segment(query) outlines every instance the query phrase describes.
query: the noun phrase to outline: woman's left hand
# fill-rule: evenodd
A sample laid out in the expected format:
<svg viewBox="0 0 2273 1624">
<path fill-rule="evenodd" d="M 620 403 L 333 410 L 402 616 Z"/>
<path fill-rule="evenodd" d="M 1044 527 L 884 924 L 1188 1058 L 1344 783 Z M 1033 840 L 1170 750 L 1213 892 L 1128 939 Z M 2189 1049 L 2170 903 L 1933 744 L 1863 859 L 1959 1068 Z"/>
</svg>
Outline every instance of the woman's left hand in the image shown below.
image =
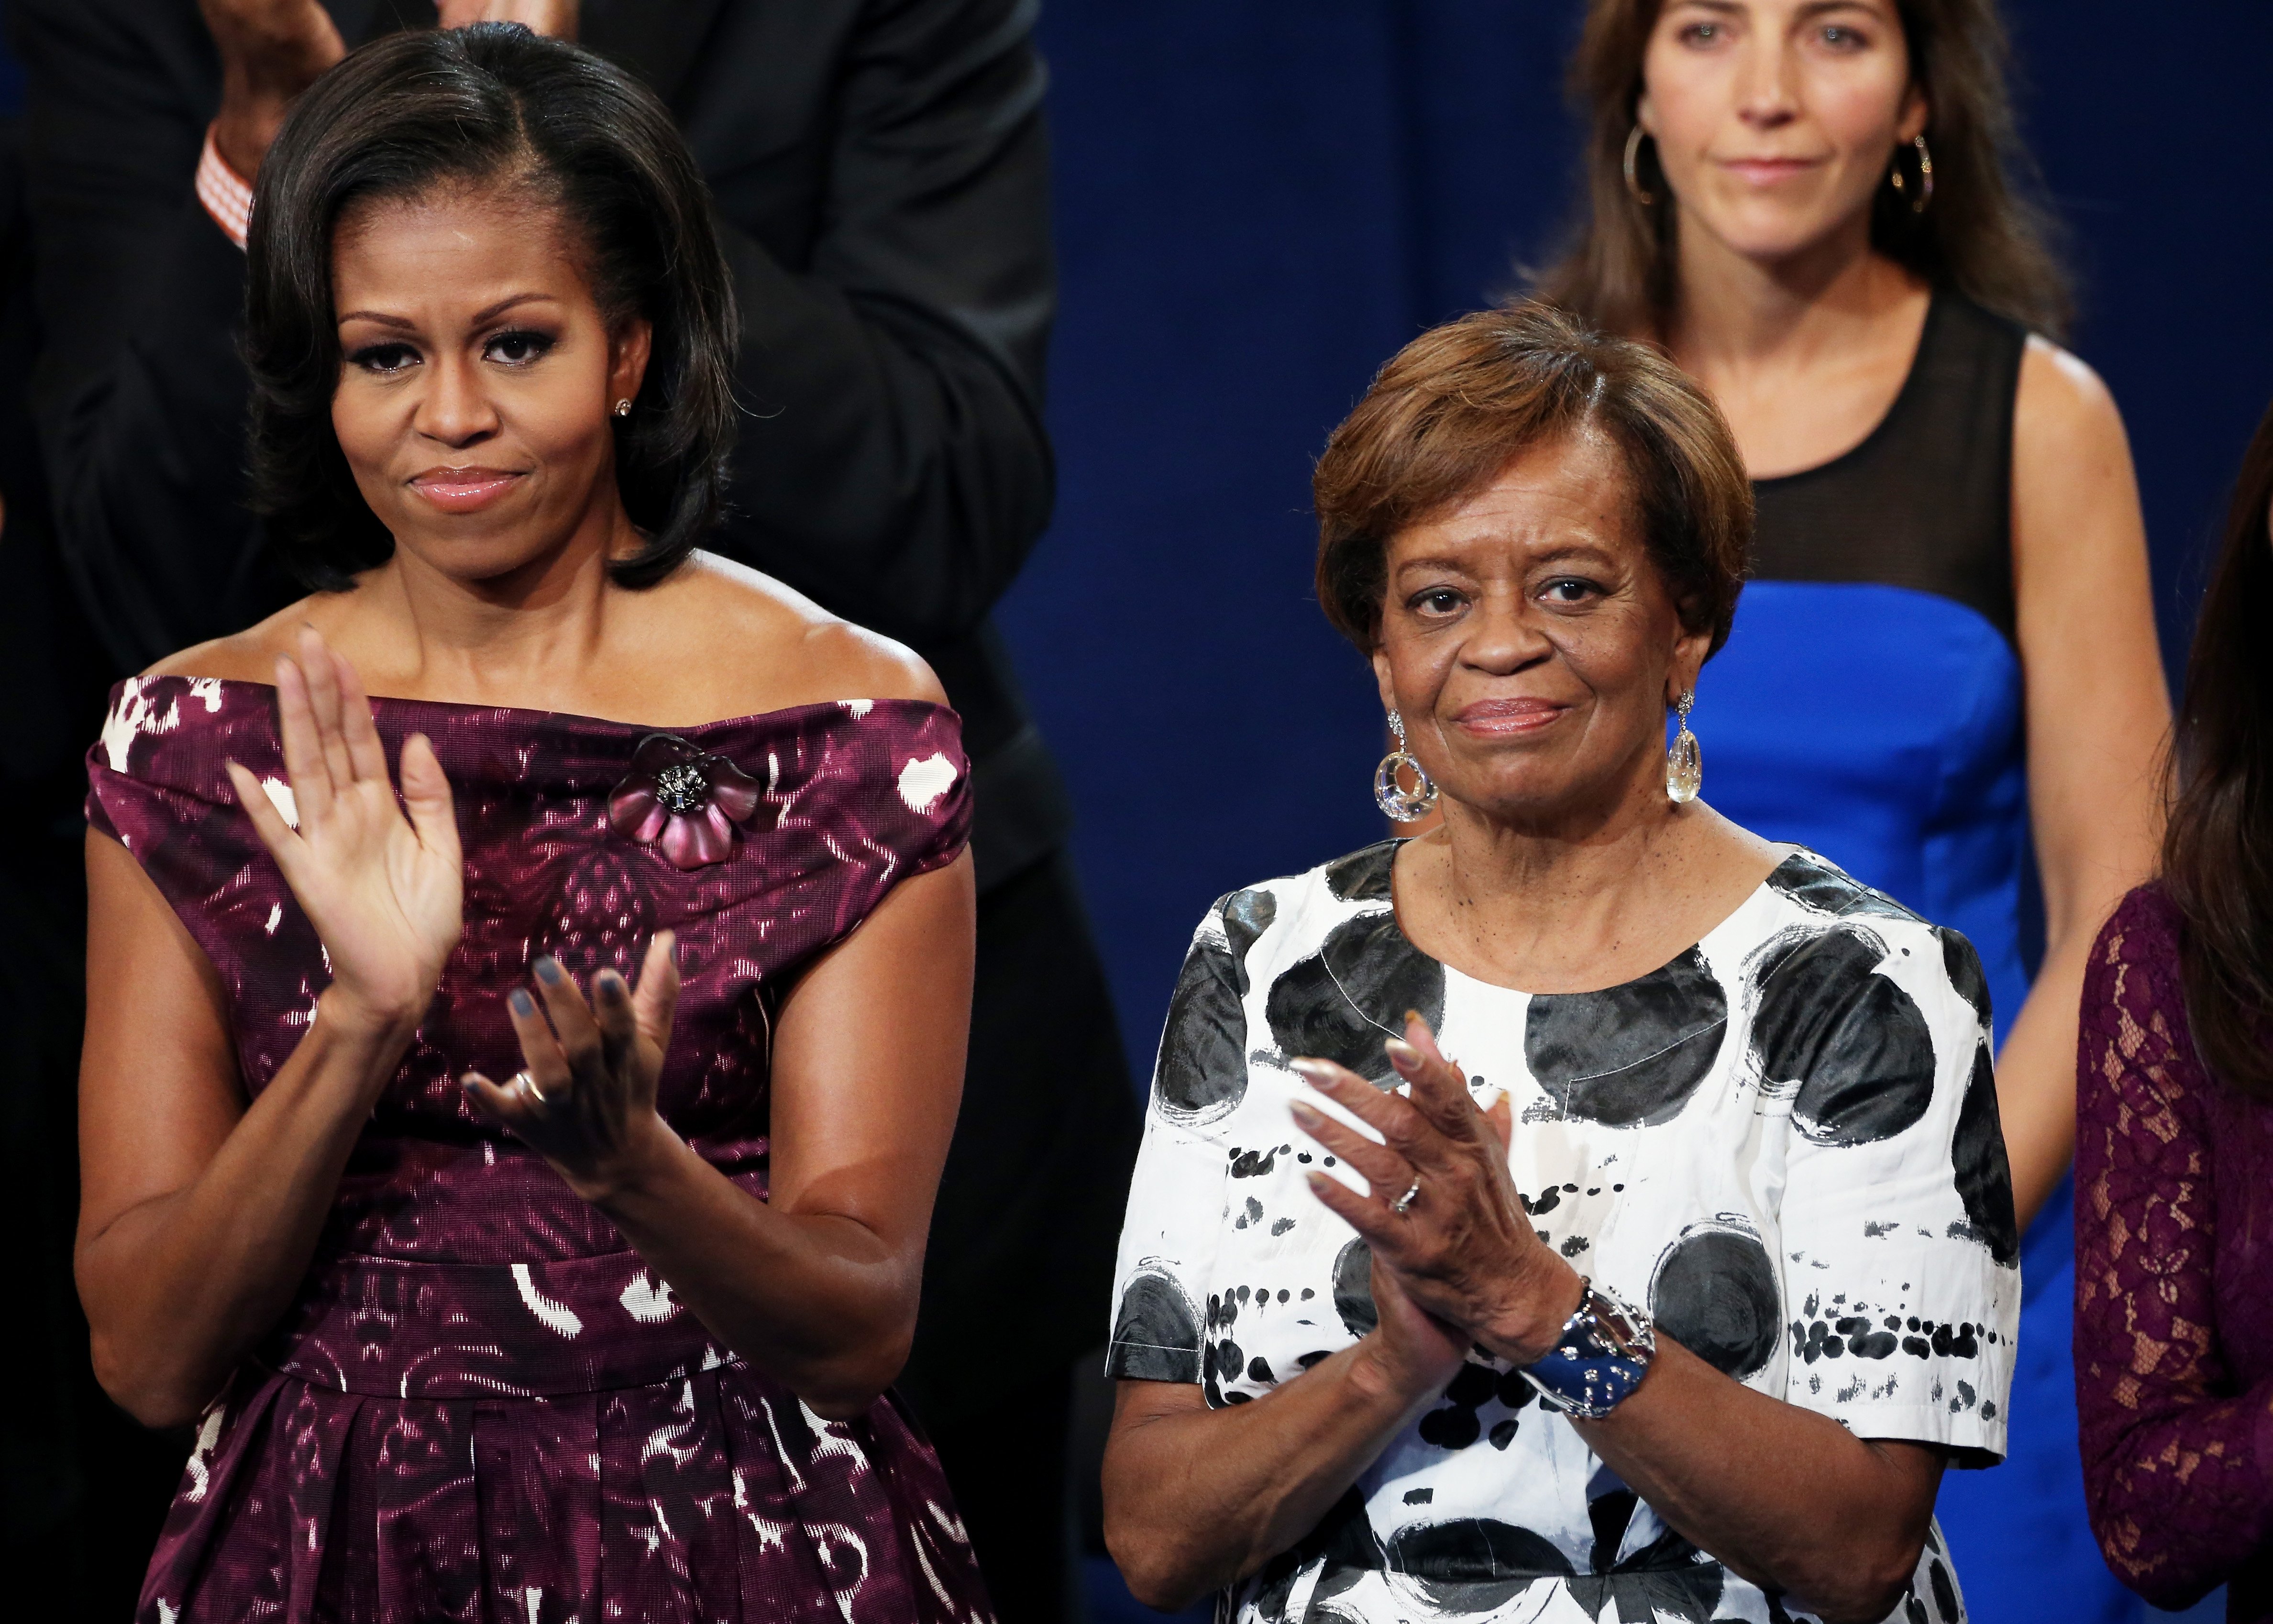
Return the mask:
<svg viewBox="0 0 2273 1624">
<path fill-rule="evenodd" d="M 510 993 L 507 1004 L 526 1065 L 523 1072 L 502 1086 L 474 1072 L 461 1080 L 467 1095 L 484 1115 L 508 1128 L 550 1161 L 580 1197 L 603 1203 L 670 1133 L 656 1111 L 657 1082 L 680 989 L 671 932 L 651 940 L 635 993 L 613 969 L 595 976 L 591 1006 L 555 960 L 541 957 L 534 965 L 543 1011 L 525 989 Z"/>
<path fill-rule="evenodd" d="M 1292 1107 L 1297 1126 L 1366 1179 L 1371 1193 L 1362 1196 L 1322 1171 L 1308 1175 L 1312 1191 L 1368 1242 L 1376 1262 L 1390 1268 L 1416 1305 L 1519 1366 L 1537 1360 L 1580 1302 L 1579 1275 L 1541 1241 L 1508 1171 L 1509 1108 L 1504 1095 L 1487 1113 L 1477 1109 L 1461 1070 L 1443 1057 L 1424 1022 L 1411 1014 L 1405 1039 L 1386 1044 L 1392 1064 L 1410 1085 L 1409 1098 L 1382 1091 L 1342 1066 L 1317 1059 L 1297 1059 L 1292 1065 L 1310 1086 L 1383 1135 L 1379 1143 L 1302 1103 Z M 1396 1205 L 1408 1190 L 1417 1190 L 1401 1213 Z"/>
</svg>

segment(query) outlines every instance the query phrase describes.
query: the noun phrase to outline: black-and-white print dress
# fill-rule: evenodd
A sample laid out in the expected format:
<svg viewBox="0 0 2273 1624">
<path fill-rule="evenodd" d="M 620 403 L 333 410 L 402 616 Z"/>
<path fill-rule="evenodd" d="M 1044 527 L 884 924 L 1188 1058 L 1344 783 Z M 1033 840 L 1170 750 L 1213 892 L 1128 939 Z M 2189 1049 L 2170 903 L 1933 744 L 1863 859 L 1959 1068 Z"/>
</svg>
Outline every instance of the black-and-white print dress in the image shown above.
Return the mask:
<svg viewBox="0 0 2273 1624">
<path fill-rule="evenodd" d="M 1304 1173 L 1326 1159 L 1291 1126 L 1294 1056 L 1324 1056 L 1392 1087 L 1383 1042 L 1417 1007 L 1475 1087 L 1505 1087 L 1517 1117 L 1511 1169 L 1542 1237 L 1598 1283 L 1652 1312 L 1662 1332 L 1747 1385 L 1836 1419 L 1857 1436 L 1947 1445 L 1959 1466 L 2001 1458 L 2020 1285 L 2008 1174 L 1996 1118 L 1986 989 L 1971 947 L 1798 848 L 1736 911 L 1670 964 L 1594 993 L 1531 995 L 1474 980 L 1427 957 L 1405 939 L 1392 907 L 1392 842 L 1222 899 L 1200 924 L 1171 1005 L 1120 1250 L 1109 1372 L 1117 1377 L 1201 1384 L 1212 1408 L 1253 1401 L 1373 1327 L 1366 1246 L 1304 1187 Z M 1439 1403 L 1390 1444 L 1314 1532 L 1230 1594 L 1227 1615 L 1244 1624 L 1389 1624 L 1401 1620 L 1769 1621 L 1805 1616 L 1728 1571 L 1664 1525 L 1515 1374 L 1474 1354 Z M 1956 1624 L 1963 1607 L 1937 1530 L 1892 1621 Z"/>
</svg>

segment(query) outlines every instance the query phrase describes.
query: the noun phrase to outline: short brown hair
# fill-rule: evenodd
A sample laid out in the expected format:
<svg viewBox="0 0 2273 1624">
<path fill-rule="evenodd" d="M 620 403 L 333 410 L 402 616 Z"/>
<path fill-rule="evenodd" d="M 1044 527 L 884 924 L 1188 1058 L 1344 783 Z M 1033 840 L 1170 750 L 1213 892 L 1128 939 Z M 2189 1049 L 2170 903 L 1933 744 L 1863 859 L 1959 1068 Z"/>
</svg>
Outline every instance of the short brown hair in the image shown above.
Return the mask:
<svg viewBox="0 0 2273 1624">
<path fill-rule="evenodd" d="M 1647 550 L 1690 631 L 1711 628 L 1709 656 L 1726 642 L 1748 559 L 1752 526 L 1752 487 L 1729 429 L 1710 400 L 1665 356 L 1646 345 L 1600 333 L 1547 303 L 1525 302 L 1469 315 L 1425 332 L 1390 361 L 1330 440 L 1313 475 L 1314 502 L 1321 527 L 1316 585 L 1327 618 L 1363 652 L 1378 642 L 1391 539 L 1477 493 L 1520 453 L 1592 427 L 1606 435 L 1624 454 L 1632 506 Z"/>
<path fill-rule="evenodd" d="M 2053 250 L 2058 227 L 2023 182 L 2036 175 L 2017 136 L 2006 77 L 2007 46 L 1994 0 L 1896 0 L 1915 83 L 1928 104 L 1927 140 L 1933 167 L 1933 199 L 1922 214 L 1911 209 L 1920 180 L 1914 156 L 1896 153 L 1904 188 L 1882 181 L 1872 207 L 1872 247 L 1924 279 L 2056 339 L 2063 336 L 2074 310 L 2069 281 Z M 1675 295 L 1675 212 L 1650 139 L 1637 153 L 1637 179 L 1653 201 L 1645 205 L 1627 188 L 1623 162 L 1642 90 L 1645 56 L 1665 0 L 1588 0 L 1581 40 L 1569 71 L 1569 93 L 1588 121 L 1579 219 L 1564 258 L 1542 278 L 1537 291 L 1609 330 L 1638 335 L 1657 333 L 1671 310 Z"/>
</svg>

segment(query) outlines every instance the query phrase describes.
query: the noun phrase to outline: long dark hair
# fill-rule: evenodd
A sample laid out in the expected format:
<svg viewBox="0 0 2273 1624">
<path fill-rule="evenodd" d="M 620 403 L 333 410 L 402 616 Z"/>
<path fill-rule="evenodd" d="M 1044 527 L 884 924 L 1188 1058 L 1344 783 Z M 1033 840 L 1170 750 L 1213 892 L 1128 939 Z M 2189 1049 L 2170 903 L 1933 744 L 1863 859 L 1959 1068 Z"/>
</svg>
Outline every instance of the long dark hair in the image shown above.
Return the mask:
<svg viewBox="0 0 2273 1624">
<path fill-rule="evenodd" d="M 1872 246 L 1937 287 L 1947 287 L 2049 337 L 2063 337 L 2073 313 L 2070 284 L 2052 251 L 2052 219 L 2013 180 L 2027 165 L 2016 136 L 2006 79 L 2007 41 L 1992 0 L 1897 0 L 1914 78 L 1930 106 L 1925 136 L 1933 161 L 1933 199 L 1923 215 L 1910 209 L 1919 182 L 1913 157 L 1901 154 L 1907 191 L 1882 183 L 1872 206 Z M 1569 92 L 1589 122 L 1579 216 L 1565 255 L 1540 281 L 1541 294 L 1613 332 L 1651 337 L 1661 332 L 1674 302 L 1676 211 L 1647 139 L 1642 141 L 1637 176 L 1655 201 L 1645 206 L 1629 191 L 1624 178 L 1624 151 L 1642 91 L 1644 59 L 1664 0 L 1588 0 L 1581 41 L 1569 71 Z"/>
<path fill-rule="evenodd" d="M 2245 456 L 2192 645 L 2176 725 L 2172 767 L 2174 790 L 2164 844 L 2164 887 L 2182 917 L 2180 965 L 2189 1020 L 2200 1055 L 2215 1075 L 2246 1092 L 2273 1097 L 2273 411 L 2267 412 Z"/>
<path fill-rule="evenodd" d="M 638 80 L 596 55 L 510 23 L 397 34 L 356 50 L 301 97 L 260 168 L 248 236 L 247 356 L 254 386 L 250 424 L 252 499 L 283 562 L 311 588 L 336 591 L 392 555 L 394 541 L 359 493 L 331 424 L 331 405 L 341 367 L 332 291 L 332 240 L 342 211 L 358 201 L 416 196 L 442 182 L 507 179 L 529 187 L 580 234 L 595 295 L 610 323 L 641 316 L 652 326 L 651 358 L 628 420 L 617 431 L 617 481 L 626 509 L 646 544 L 609 567 L 622 585 L 648 586 L 668 573 L 717 520 L 735 425 L 732 378 L 738 327 L 731 280 L 706 186 L 666 108 Z"/>
</svg>

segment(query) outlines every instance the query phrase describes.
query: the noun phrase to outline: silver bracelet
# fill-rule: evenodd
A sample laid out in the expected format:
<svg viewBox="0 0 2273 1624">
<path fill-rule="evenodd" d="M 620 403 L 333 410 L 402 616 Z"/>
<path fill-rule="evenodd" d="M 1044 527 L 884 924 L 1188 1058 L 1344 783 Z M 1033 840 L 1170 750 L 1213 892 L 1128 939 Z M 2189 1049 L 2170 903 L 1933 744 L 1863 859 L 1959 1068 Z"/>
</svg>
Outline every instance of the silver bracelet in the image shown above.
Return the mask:
<svg viewBox="0 0 2273 1624">
<path fill-rule="evenodd" d="M 1576 1418 L 1592 1419 L 1607 1416 L 1638 1388 L 1649 1369 L 1656 1347 L 1654 1323 L 1647 1313 L 1581 1276 L 1582 1299 L 1579 1307 L 1565 1322 L 1546 1355 L 1519 1371 L 1548 1405 Z"/>
</svg>

